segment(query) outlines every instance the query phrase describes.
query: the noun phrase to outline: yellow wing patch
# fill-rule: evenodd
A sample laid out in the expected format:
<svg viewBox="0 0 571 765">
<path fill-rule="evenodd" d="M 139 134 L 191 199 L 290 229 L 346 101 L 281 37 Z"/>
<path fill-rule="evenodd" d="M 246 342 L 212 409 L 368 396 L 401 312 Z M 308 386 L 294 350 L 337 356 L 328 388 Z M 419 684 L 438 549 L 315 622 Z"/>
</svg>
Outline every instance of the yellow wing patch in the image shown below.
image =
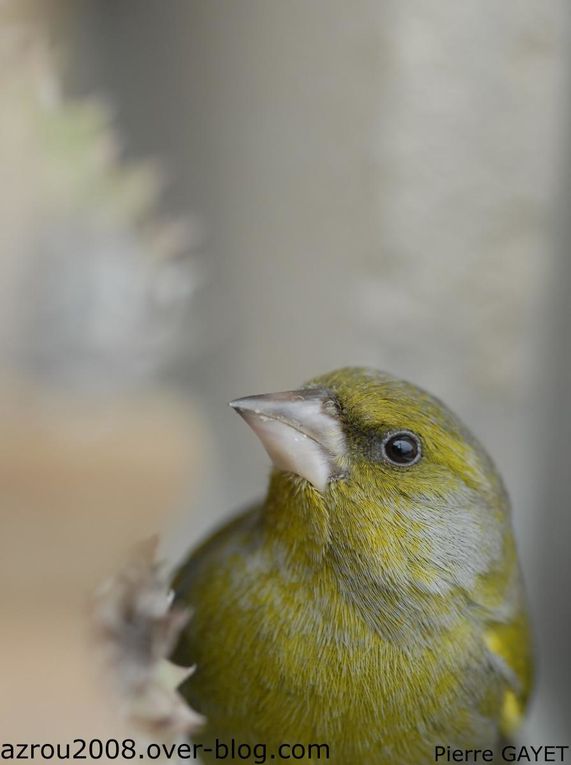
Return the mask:
<svg viewBox="0 0 571 765">
<path fill-rule="evenodd" d="M 505 693 L 501 711 L 500 728 L 502 736 L 509 739 L 517 732 L 522 722 L 525 711 L 525 707 L 514 691 L 508 689 Z"/>
<path fill-rule="evenodd" d="M 528 619 L 524 612 L 520 612 L 513 620 L 507 623 L 495 623 L 489 626 L 485 633 L 484 639 L 488 649 L 507 684 L 500 712 L 500 728 L 503 735 L 508 738 L 515 733 L 523 720 L 533 681 L 533 665 L 530 633 Z"/>
</svg>

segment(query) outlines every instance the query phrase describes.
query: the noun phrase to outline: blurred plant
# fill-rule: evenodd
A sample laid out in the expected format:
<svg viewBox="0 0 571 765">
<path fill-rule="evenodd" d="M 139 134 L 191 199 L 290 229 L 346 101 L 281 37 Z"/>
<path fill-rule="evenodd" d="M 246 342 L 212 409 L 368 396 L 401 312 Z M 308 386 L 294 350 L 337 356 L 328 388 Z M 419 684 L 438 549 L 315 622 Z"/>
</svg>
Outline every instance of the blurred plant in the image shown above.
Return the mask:
<svg viewBox="0 0 571 765">
<path fill-rule="evenodd" d="M 101 588 L 98 594 L 95 611 L 97 632 L 108 663 L 109 677 L 113 678 L 122 698 L 126 717 L 147 733 L 168 739 L 189 735 L 198 731 L 206 720 L 188 705 L 175 689 L 193 673 L 193 668 L 179 668 L 167 661 L 182 630 L 191 616 L 187 610 L 171 605 L 168 577 L 156 561 L 156 542 L 151 540 L 137 549 L 122 570 Z"/>
<path fill-rule="evenodd" d="M 199 718 L 175 695 L 176 670 L 162 661 L 187 616 L 171 608 L 162 576 L 151 557 L 123 564 L 125 551 L 139 535 L 154 531 L 188 487 L 200 445 L 204 451 L 202 431 L 186 403 L 154 391 L 135 395 L 133 390 L 176 361 L 189 346 L 189 308 L 197 280 L 194 260 L 188 255 L 193 243 L 187 226 L 156 214 L 162 178 L 154 165 L 124 166 L 108 110 L 93 100 L 73 102 L 62 96 L 42 17 L 56 1 L 0 1 L 0 321 L 1 519 L 7 530 L 0 539 L 0 599 L 4 605 L 8 661 L 1 667 L 0 719 L 13 736 L 68 738 L 84 725 L 111 734 L 122 726 L 107 695 L 98 691 L 93 650 L 86 640 L 83 605 L 94 585 L 121 559 L 120 570 L 99 601 L 99 628 L 127 716 L 157 734 L 178 735 L 199 724 Z M 98 400 L 88 392 L 128 393 Z M 38 687 L 51 689 L 49 703 L 33 689 Z"/>
<path fill-rule="evenodd" d="M 188 253 L 192 243 L 187 225 L 157 217 L 155 207 L 162 183 L 158 169 L 149 163 L 126 167 L 118 162 L 118 144 L 107 108 L 95 101 L 69 102 L 60 96 L 58 79 L 48 49 L 32 25 L 13 21 L 12 2 L 0 5 L 0 161 L 3 182 L 0 191 L 0 229 L 3 233 L 0 260 L 0 370 L 11 373 L 24 373 L 40 381 L 91 389 L 126 387 L 148 377 L 177 355 L 185 322 L 184 346 L 188 345 L 188 309 L 190 297 L 196 285 L 196 270 Z"/>
</svg>

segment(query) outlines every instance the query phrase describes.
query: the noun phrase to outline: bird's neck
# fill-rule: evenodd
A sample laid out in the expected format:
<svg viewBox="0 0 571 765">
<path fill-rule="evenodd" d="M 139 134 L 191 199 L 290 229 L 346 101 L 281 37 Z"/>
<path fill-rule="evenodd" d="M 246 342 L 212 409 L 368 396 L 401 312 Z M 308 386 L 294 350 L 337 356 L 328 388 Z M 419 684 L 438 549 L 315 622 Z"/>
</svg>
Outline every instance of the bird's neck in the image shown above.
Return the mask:
<svg viewBox="0 0 571 765">
<path fill-rule="evenodd" d="M 347 536 L 345 526 L 341 531 L 336 526 L 344 520 L 333 516 L 342 514 L 338 506 L 329 507 L 321 494 L 305 481 L 290 474 L 273 471 L 261 519 L 266 549 L 269 556 L 279 562 L 280 570 L 288 580 L 319 583 L 321 592 L 328 592 L 328 582 L 332 597 L 342 597 L 343 601 L 357 612 L 373 631 L 390 640 L 406 643 L 418 644 L 418 625 L 422 624 L 424 633 L 429 634 L 448 629 L 458 621 L 461 592 L 449 592 L 446 599 L 421 591 L 413 568 L 399 568 L 389 555 L 378 555 L 365 558 L 356 541 Z"/>
<path fill-rule="evenodd" d="M 264 507 L 262 523 L 268 543 L 277 550 L 294 566 L 320 566 L 330 543 L 330 534 L 329 513 L 321 494 L 305 480 L 293 475 L 279 471 L 273 471 Z"/>
</svg>

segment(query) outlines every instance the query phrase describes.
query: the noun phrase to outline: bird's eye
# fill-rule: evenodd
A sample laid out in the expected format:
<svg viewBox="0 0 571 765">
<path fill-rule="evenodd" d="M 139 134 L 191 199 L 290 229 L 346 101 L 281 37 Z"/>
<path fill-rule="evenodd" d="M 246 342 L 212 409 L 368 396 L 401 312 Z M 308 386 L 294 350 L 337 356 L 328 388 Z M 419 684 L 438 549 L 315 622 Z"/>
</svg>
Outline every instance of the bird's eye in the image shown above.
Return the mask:
<svg viewBox="0 0 571 765">
<path fill-rule="evenodd" d="M 421 456 L 421 446 L 419 438 L 414 434 L 408 431 L 400 431 L 400 432 L 389 434 L 385 439 L 383 443 L 383 451 L 385 459 L 392 464 L 400 466 L 410 466 L 418 462 Z"/>
</svg>

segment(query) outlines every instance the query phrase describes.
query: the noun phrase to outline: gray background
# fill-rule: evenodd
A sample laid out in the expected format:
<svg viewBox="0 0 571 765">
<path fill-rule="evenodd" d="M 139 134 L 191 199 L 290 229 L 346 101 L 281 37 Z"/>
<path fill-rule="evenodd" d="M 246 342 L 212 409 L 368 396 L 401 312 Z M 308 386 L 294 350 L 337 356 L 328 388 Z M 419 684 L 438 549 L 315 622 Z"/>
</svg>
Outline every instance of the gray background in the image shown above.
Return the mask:
<svg viewBox="0 0 571 765">
<path fill-rule="evenodd" d="M 100 94 L 112 104 L 125 158 L 158 157 L 170 176 L 163 200 L 164 211 L 191 215 L 201 234 L 196 259 L 201 276 L 188 327 L 164 376 L 168 384 L 195 398 L 211 433 L 200 501 L 190 515 L 182 507 L 170 544 L 174 556 L 237 506 L 262 492 L 268 465 L 262 450 L 224 403 L 239 395 L 289 388 L 322 371 L 346 364 L 371 364 L 409 378 L 433 391 L 458 411 L 488 447 L 503 472 L 514 504 L 515 523 L 534 614 L 540 658 L 538 696 L 523 737 L 535 744 L 569 744 L 571 652 L 569 443 L 571 434 L 569 331 L 571 327 L 568 293 L 571 278 L 569 214 L 570 172 L 568 89 L 569 9 L 562 0 L 507 2 L 286 0 L 91 0 L 82 0 L 54 33 L 68 45 L 67 88 L 71 94 Z"/>
</svg>

